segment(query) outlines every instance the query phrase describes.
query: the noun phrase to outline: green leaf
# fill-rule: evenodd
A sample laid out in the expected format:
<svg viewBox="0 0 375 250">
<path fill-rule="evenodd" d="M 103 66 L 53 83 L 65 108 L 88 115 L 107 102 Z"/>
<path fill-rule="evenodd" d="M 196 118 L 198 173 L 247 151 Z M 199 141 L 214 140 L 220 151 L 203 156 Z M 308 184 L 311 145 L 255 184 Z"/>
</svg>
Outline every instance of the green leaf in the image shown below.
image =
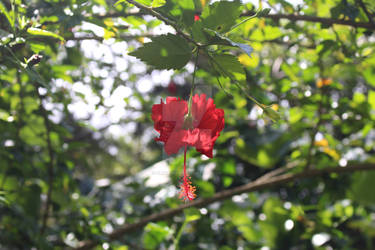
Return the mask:
<svg viewBox="0 0 375 250">
<path fill-rule="evenodd" d="M 201 17 L 202 22 L 204 27 L 214 30 L 221 33 L 224 33 L 230 30 L 232 26 L 236 24 L 236 19 L 240 16 L 241 12 L 241 5 L 240 1 L 235 1 L 231 2 L 225 1 L 216 2 L 203 10 Z"/>
<path fill-rule="evenodd" d="M 22 127 L 20 131 L 20 136 L 24 142 L 28 144 L 29 145 L 41 146 L 45 146 L 46 142 L 44 136 L 46 134 L 46 130 L 44 125 L 43 120 L 40 116 L 30 115 L 27 122 L 27 126 Z"/>
<path fill-rule="evenodd" d="M 157 8 L 162 6 L 166 4 L 166 0 L 153 0 L 152 5 L 153 8 Z"/>
<path fill-rule="evenodd" d="M 264 114 L 268 117 L 273 121 L 275 122 L 276 121 L 280 120 L 281 117 L 279 113 L 270 106 L 262 106 Z"/>
<path fill-rule="evenodd" d="M 14 35 L 2 29 L 0 29 L 0 45 L 5 45 L 9 43 L 12 39 L 14 36 Z"/>
<path fill-rule="evenodd" d="M 197 180 L 198 181 L 194 181 L 193 185 L 195 184 L 197 188 L 199 193 L 198 194 L 199 197 L 210 197 L 214 195 L 215 193 L 215 189 L 214 185 L 210 182 Z"/>
<path fill-rule="evenodd" d="M 204 44 L 208 44 L 208 41 L 207 32 L 204 32 L 204 30 L 203 25 L 201 21 L 196 21 L 198 22 L 194 22 L 194 23 L 192 26 L 192 38 L 197 42 Z"/>
<path fill-rule="evenodd" d="M 368 102 L 370 105 L 371 109 L 375 110 L 375 91 L 369 90 L 368 97 Z"/>
<path fill-rule="evenodd" d="M 35 42 L 31 42 L 30 40 L 29 44 L 32 51 L 36 54 L 40 53 L 40 52 L 45 50 L 46 49 L 46 45 L 43 43 Z"/>
<path fill-rule="evenodd" d="M 321 57 L 327 53 L 328 52 L 334 51 L 338 49 L 339 48 L 337 42 L 333 40 L 325 40 L 321 42 L 317 47 L 318 52 L 320 57 Z"/>
<path fill-rule="evenodd" d="M 343 1 L 334 7 L 330 9 L 331 16 L 334 18 L 340 18 L 338 17 L 342 14 L 352 20 L 353 20 L 358 16 L 359 12 L 358 8 L 357 8 L 353 5 L 352 5 L 345 1 Z"/>
<path fill-rule="evenodd" d="M 30 115 L 33 111 L 38 109 L 39 105 L 37 101 L 38 99 L 33 98 L 29 96 L 23 98 L 23 103 L 26 115 Z"/>
<path fill-rule="evenodd" d="M 27 64 L 24 64 L 24 70 L 27 74 L 32 82 L 35 82 L 41 85 L 49 90 L 50 90 L 50 86 L 42 79 L 38 72 L 37 72 L 32 68 L 27 66 Z"/>
<path fill-rule="evenodd" d="M 12 29 L 14 29 L 14 21 L 7 9 L 0 0 L 0 13 L 3 13 L 6 18 Z"/>
<path fill-rule="evenodd" d="M 55 38 L 60 40 L 61 41 L 65 41 L 65 39 L 59 35 L 52 32 L 37 28 L 28 28 L 27 31 L 30 35 L 37 36 L 41 36 Z"/>
<path fill-rule="evenodd" d="M 157 11 L 164 14 L 172 20 L 175 20 L 179 26 L 190 29 L 191 26 L 195 23 L 194 20 L 194 15 L 196 11 L 194 1 L 192 0 L 168 0 L 165 5 L 164 5 Z"/>
<path fill-rule="evenodd" d="M 151 0 L 137 0 L 138 3 L 148 6 L 151 6 L 153 1 Z"/>
<path fill-rule="evenodd" d="M 120 0 L 118 1 L 113 5 L 116 6 L 124 2 L 126 2 L 126 0 Z"/>
<path fill-rule="evenodd" d="M 153 223 L 149 223 L 145 228 L 145 233 L 143 239 L 143 243 L 145 248 L 148 249 L 156 249 L 159 244 L 170 234 L 172 233 L 172 230 L 166 226 L 163 226 L 159 224 Z"/>
<path fill-rule="evenodd" d="M 270 168 L 274 166 L 290 149 L 290 145 L 292 141 L 290 134 L 272 133 L 268 132 L 267 136 L 258 136 L 257 139 L 249 142 L 249 138 L 246 141 L 239 137 L 236 141 L 235 153 L 243 160 L 262 168 Z"/>
<path fill-rule="evenodd" d="M 292 125 L 293 124 L 297 122 L 301 119 L 302 119 L 304 114 L 303 110 L 299 107 L 294 107 L 289 109 L 289 121 Z"/>
<path fill-rule="evenodd" d="M 3 196 L 0 194 L 0 203 L 2 203 L 8 205 L 9 205 L 9 201 Z"/>
<path fill-rule="evenodd" d="M 24 209 L 26 214 L 30 216 L 35 218 L 39 216 L 38 215 L 40 210 L 40 204 L 41 204 L 39 200 L 41 192 L 41 189 L 39 185 L 35 184 L 31 184 L 31 185 L 24 188 L 23 188 L 21 194 L 20 192 L 20 197 L 18 202 L 22 205 Z"/>
<path fill-rule="evenodd" d="M 236 168 L 235 164 L 233 160 L 228 160 L 230 161 L 225 161 L 223 165 L 220 167 L 221 171 L 224 175 L 222 178 L 224 187 L 227 187 L 231 185 L 233 181 L 233 177 L 235 176 L 236 172 Z"/>
<path fill-rule="evenodd" d="M 257 12 L 257 17 L 263 17 L 269 14 L 271 10 L 270 8 L 266 8 L 264 9 L 260 10 L 262 11 Z"/>
<path fill-rule="evenodd" d="M 198 209 L 196 208 L 189 208 L 184 210 L 185 216 L 186 219 L 185 219 L 187 223 L 193 221 L 197 220 L 201 218 L 201 215 Z"/>
<path fill-rule="evenodd" d="M 245 238 L 250 242 L 258 241 L 261 237 L 261 233 L 253 223 L 254 223 L 252 219 L 250 217 L 247 209 L 240 208 L 233 203 L 226 200 L 219 211 L 222 217 L 223 217 L 228 221 L 228 225 L 232 223 L 243 236 Z"/>
<path fill-rule="evenodd" d="M 191 57 L 192 53 L 188 44 L 184 39 L 178 36 L 171 34 L 167 34 L 169 35 L 164 35 L 153 38 L 152 42 L 144 44 L 144 46 L 128 54 L 134 56 L 148 64 L 153 66 L 158 69 L 180 69 L 187 64 Z"/>
<path fill-rule="evenodd" d="M 353 183 L 351 189 L 349 189 L 349 194 L 350 198 L 359 203 L 365 205 L 369 205 L 374 204 L 375 200 L 375 193 L 373 192 L 369 192 L 369 190 L 374 190 L 375 186 L 374 177 L 375 179 L 375 172 L 361 172 L 353 174 Z"/>
<path fill-rule="evenodd" d="M 270 198 L 263 204 L 263 212 L 266 216 L 266 220 L 260 222 L 260 227 L 263 233 L 264 239 L 267 245 L 271 246 L 271 248 L 275 248 L 275 244 L 277 243 L 277 238 L 284 232 L 283 228 L 285 221 L 289 218 L 286 210 L 282 206 L 281 201 L 277 198 Z"/>
<path fill-rule="evenodd" d="M 218 55 L 213 55 L 212 58 L 214 62 L 213 63 L 214 66 L 216 70 L 224 76 L 237 79 L 239 81 L 247 79 L 245 73 L 241 64 L 235 56 L 228 54 L 220 54 Z"/>
</svg>

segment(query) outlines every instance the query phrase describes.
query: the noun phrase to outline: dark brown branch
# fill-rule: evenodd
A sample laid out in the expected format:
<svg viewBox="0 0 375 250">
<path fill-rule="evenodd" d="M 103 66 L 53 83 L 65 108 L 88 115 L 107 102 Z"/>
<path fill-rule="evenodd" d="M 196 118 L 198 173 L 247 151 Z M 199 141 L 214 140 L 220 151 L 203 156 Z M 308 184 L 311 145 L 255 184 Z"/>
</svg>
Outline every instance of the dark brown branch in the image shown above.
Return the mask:
<svg viewBox="0 0 375 250">
<path fill-rule="evenodd" d="M 337 19 L 328 18 L 305 15 L 287 14 L 269 14 L 264 16 L 264 18 L 269 18 L 274 20 L 287 19 L 291 21 L 304 21 L 320 23 L 329 26 L 336 24 L 350 26 L 357 28 L 363 28 L 371 30 L 375 30 L 375 24 L 368 22 L 356 22 L 351 20 Z M 250 16 L 255 14 L 255 12 L 247 12 L 243 14 L 241 15 L 243 16 Z"/>
<path fill-rule="evenodd" d="M 319 17 L 306 15 L 288 14 L 269 14 L 262 17 L 272 19 L 274 20 L 287 19 L 291 21 L 303 21 L 321 23 L 328 26 L 332 26 L 335 24 L 350 26 L 356 28 L 363 28 L 371 30 L 375 30 L 375 25 L 371 18 L 371 13 L 370 15 L 365 7 L 364 11 L 369 19 L 369 22 L 358 22 L 350 20 L 339 19 L 335 19 L 323 17 Z M 175 29 L 177 33 L 184 37 L 188 41 L 193 43 L 198 46 L 199 44 L 194 41 L 190 36 L 185 33 L 178 27 L 176 23 L 163 16 L 151 8 L 138 3 L 132 0 L 128 0 L 128 2 L 133 4 L 142 10 L 141 11 L 124 13 L 122 12 L 113 12 L 102 15 L 95 15 L 85 17 L 88 19 L 93 18 L 97 18 L 101 19 L 122 17 L 137 16 L 141 17 L 147 15 L 151 15 L 171 26 Z M 240 16 L 251 16 L 256 13 L 252 11 L 244 13 Z M 58 24 L 58 22 L 53 22 L 47 21 L 42 24 L 46 25 L 53 24 Z M 99 40 L 93 37 L 92 39 Z"/>
<path fill-rule="evenodd" d="M 150 222 L 171 218 L 173 216 L 183 212 L 185 208 L 196 207 L 201 207 L 206 206 L 215 202 L 224 200 L 238 194 L 252 192 L 275 186 L 292 182 L 296 180 L 314 177 L 322 176 L 326 174 L 335 173 L 339 174 L 360 171 L 371 170 L 375 170 L 375 164 L 365 163 L 366 164 L 361 164 L 344 167 L 331 167 L 323 169 L 313 169 L 301 172 L 302 173 L 288 173 L 268 178 L 263 178 L 263 176 L 254 181 L 241 186 L 219 192 L 212 197 L 203 199 L 196 200 L 192 202 L 184 204 L 177 208 L 169 209 L 156 213 L 150 215 L 141 219 L 137 222 L 132 224 L 127 224 L 115 230 L 106 236 L 111 240 L 115 240 L 120 238 L 127 233 L 137 230 L 142 228 Z M 85 241 L 80 243 L 80 246 L 76 249 L 90 249 L 99 244 L 99 242 L 91 241 Z"/>
<path fill-rule="evenodd" d="M 375 25 L 370 22 L 358 22 L 350 20 L 338 19 L 329 18 L 312 16 L 307 15 L 287 14 L 269 14 L 262 17 L 269 18 L 274 20 L 287 19 L 293 21 L 304 21 L 321 23 L 327 25 L 331 26 L 335 24 L 350 26 L 357 28 L 364 28 L 372 30 L 375 30 Z M 147 14 L 141 11 L 140 12 L 126 13 L 110 13 L 103 15 L 98 15 L 93 17 L 104 19 L 104 18 L 117 17 L 138 16 L 142 16 Z M 252 11 L 248 11 L 250 12 L 243 13 L 242 16 L 251 16 L 256 13 Z"/>
</svg>

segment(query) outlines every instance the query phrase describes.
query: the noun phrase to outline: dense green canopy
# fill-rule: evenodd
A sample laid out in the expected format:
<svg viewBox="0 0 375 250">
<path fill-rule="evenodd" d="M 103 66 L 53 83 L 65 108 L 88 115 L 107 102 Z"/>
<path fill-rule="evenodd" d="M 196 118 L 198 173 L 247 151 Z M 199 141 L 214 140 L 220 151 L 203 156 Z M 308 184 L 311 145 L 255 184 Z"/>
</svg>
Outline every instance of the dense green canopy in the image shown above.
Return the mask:
<svg viewBox="0 0 375 250">
<path fill-rule="evenodd" d="M 120 249 L 375 249 L 375 241 L 375 91 L 375 2 L 370 0 L 238 1 L 180 0 L 30 0 L 0 0 L 0 249 L 58 249 L 75 248 Z M 213 159 L 204 157 L 193 148 L 188 148 L 188 171 L 197 190 L 197 199 L 186 203 L 177 198 L 184 160 L 183 153 L 167 156 L 162 145 L 154 140 L 158 135 L 151 118 L 152 105 L 169 96 L 176 96 L 188 101 L 191 92 L 205 94 L 213 99 L 217 107 L 225 111 L 225 127 L 215 144 Z"/>
</svg>

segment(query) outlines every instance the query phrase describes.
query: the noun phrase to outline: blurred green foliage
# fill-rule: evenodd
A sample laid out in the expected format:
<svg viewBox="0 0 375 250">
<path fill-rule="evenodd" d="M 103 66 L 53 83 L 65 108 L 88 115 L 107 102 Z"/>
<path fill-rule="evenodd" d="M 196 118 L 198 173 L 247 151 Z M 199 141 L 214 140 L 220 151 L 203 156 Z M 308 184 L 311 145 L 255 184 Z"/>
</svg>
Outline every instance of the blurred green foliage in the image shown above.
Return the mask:
<svg viewBox="0 0 375 250">
<path fill-rule="evenodd" d="M 112 240 L 106 235 L 125 223 L 133 223 L 150 214 L 181 205 L 176 189 L 183 164 L 182 154 L 166 159 L 162 146 L 154 141 L 155 133 L 150 115 L 152 105 L 171 94 L 186 99 L 190 92 L 196 51 L 199 44 L 196 78 L 196 92 L 203 92 L 214 98 L 216 106 L 225 110 L 225 129 L 217 140 L 213 159 L 207 160 L 193 150 L 188 151 L 189 173 L 197 186 L 198 198 L 208 198 L 218 192 L 248 183 L 271 170 L 294 165 L 293 171 L 302 171 L 306 167 L 320 169 L 366 162 L 374 163 L 375 133 L 375 4 L 369 0 L 307 0 L 296 3 L 282 0 L 262 1 L 263 11 L 251 3 L 199 0 L 137 1 L 163 16 L 179 29 L 178 34 L 156 35 L 164 32 L 162 22 L 125 1 L 103 0 L 30 1 L 16 0 L 0 0 L 0 249 L 64 249 L 78 246 L 79 242 L 90 239 L 99 242 L 97 249 L 166 249 L 171 247 L 188 249 L 375 249 L 375 203 L 373 173 L 333 174 L 303 180 L 247 194 L 243 194 L 196 209 L 186 210 L 184 214 L 150 223 L 145 227 Z M 155 164 L 167 164 L 170 171 L 147 167 Z M 146 184 L 153 178 L 168 180 L 159 185 Z M 293 16 L 313 17 L 310 21 L 296 21 Z M 145 65 L 130 55 L 134 55 L 151 65 Z M 368 23 L 366 27 L 355 27 L 357 23 Z M 141 174 L 143 169 L 148 169 L 148 178 Z M 278 14 L 286 14 L 286 19 L 276 18 Z M 258 13 L 258 17 L 238 23 Z M 194 21 L 194 15 L 200 16 L 200 20 Z M 324 18 L 314 22 L 314 16 Z M 346 26 L 337 20 L 347 20 Z M 38 53 L 42 58 L 33 58 Z"/>
</svg>

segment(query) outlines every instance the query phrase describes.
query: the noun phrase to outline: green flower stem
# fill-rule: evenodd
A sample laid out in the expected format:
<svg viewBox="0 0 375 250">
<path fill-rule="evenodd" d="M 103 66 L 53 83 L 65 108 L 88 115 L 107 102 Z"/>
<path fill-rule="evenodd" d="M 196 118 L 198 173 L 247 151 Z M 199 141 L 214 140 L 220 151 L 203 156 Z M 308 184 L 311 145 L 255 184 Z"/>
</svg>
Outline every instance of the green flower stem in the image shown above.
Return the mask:
<svg viewBox="0 0 375 250">
<path fill-rule="evenodd" d="M 192 98 L 195 88 L 195 79 L 197 68 L 199 53 L 199 48 L 201 47 L 197 46 L 194 50 L 196 50 L 196 55 L 194 68 L 193 75 L 191 91 L 190 93 L 188 105 L 188 115 L 192 114 L 191 113 L 191 110 Z"/>
</svg>

